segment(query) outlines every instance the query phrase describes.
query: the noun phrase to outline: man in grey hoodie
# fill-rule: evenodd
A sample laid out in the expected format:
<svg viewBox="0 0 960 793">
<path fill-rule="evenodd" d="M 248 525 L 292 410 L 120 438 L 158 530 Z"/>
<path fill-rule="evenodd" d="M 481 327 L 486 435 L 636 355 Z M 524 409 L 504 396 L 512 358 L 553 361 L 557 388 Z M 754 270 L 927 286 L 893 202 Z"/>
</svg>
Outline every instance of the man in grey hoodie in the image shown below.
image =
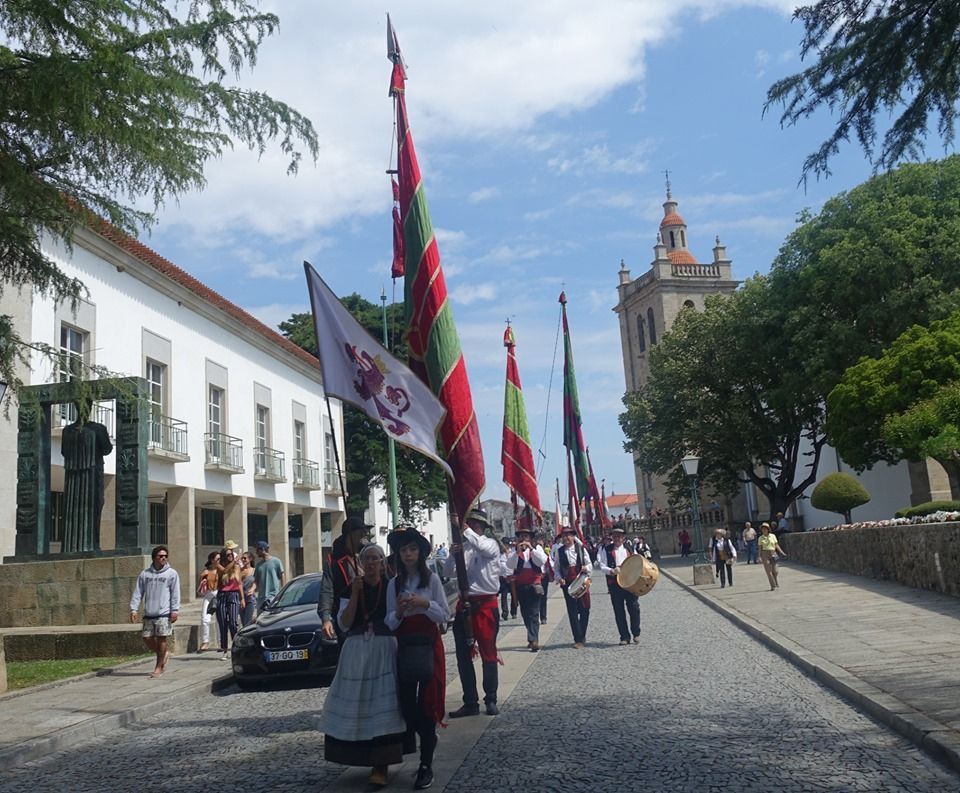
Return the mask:
<svg viewBox="0 0 960 793">
<path fill-rule="evenodd" d="M 142 634 L 146 647 L 156 653 L 156 667 L 149 677 L 158 678 L 163 673 L 169 656 L 167 637 L 173 634 L 173 624 L 177 621 L 180 608 L 180 587 L 178 573 L 168 565 L 168 549 L 161 544 L 151 550 L 153 563 L 140 574 L 130 602 L 130 623 L 137 622 L 141 600 L 143 604 Z"/>
</svg>

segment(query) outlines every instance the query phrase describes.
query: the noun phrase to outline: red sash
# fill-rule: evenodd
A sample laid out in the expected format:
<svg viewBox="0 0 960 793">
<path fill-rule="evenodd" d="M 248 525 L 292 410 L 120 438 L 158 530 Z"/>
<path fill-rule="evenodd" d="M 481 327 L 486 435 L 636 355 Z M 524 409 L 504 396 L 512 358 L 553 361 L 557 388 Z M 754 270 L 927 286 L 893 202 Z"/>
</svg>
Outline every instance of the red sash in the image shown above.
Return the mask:
<svg viewBox="0 0 960 793">
<path fill-rule="evenodd" d="M 433 636 L 434 673 L 433 678 L 421 687 L 422 694 L 421 699 L 423 712 L 437 724 L 443 724 L 443 718 L 445 707 L 445 694 L 446 680 L 444 648 L 439 630 L 436 624 L 423 613 L 406 617 L 402 620 L 395 633 L 399 635 L 414 634 Z"/>
<path fill-rule="evenodd" d="M 499 613 L 498 595 L 493 595 L 469 595 L 472 631 L 476 643 L 476 647 L 483 662 L 500 662 L 496 645 L 496 641 Z M 457 606 L 458 613 L 463 610 L 462 599 Z"/>
<path fill-rule="evenodd" d="M 525 567 L 515 574 L 514 579 L 518 586 L 532 585 L 541 583 L 542 573 L 538 573 L 530 567 Z"/>
</svg>

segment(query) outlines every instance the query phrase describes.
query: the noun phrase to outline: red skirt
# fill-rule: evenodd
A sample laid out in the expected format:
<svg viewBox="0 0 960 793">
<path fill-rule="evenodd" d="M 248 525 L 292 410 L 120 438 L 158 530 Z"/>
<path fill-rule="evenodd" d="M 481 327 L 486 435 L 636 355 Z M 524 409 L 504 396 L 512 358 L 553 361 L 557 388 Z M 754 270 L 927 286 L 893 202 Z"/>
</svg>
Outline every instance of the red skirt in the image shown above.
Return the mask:
<svg viewBox="0 0 960 793">
<path fill-rule="evenodd" d="M 433 637 L 434 675 L 427 683 L 421 685 L 421 696 L 419 697 L 424 713 L 437 724 L 441 724 L 445 710 L 445 687 L 446 683 L 445 656 L 441 635 L 437 625 L 424 614 L 406 616 L 401 622 L 396 631 L 396 635 L 420 634 Z"/>
</svg>

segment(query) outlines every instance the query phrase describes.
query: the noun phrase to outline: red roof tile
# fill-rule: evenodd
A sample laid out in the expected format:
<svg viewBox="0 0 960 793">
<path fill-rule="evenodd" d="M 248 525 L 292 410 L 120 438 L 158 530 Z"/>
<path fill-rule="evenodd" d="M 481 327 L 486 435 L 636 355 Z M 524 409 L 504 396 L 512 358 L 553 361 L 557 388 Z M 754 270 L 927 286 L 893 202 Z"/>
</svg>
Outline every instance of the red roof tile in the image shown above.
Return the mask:
<svg viewBox="0 0 960 793">
<path fill-rule="evenodd" d="M 619 494 L 607 496 L 606 501 L 607 507 L 610 509 L 620 509 L 626 506 L 631 506 L 640 502 L 637 494 Z"/>
<path fill-rule="evenodd" d="M 319 362 L 317 358 L 199 281 L 188 273 L 137 240 L 129 236 L 105 221 L 100 221 L 93 230 L 165 276 L 273 343 L 312 367 L 319 369 Z"/>
<path fill-rule="evenodd" d="M 697 264 L 695 257 L 686 250 L 677 249 L 675 250 L 668 250 L 667 255 L 671 262 L 675 264 Z"/>
<path fill-rule="evenodd" d="M 684 220 L 678 213 L 672 213 L 665 216 L 661 221 L 660 228 L 663 228 L 667 226 L 687 225 Z"/>
</svg>

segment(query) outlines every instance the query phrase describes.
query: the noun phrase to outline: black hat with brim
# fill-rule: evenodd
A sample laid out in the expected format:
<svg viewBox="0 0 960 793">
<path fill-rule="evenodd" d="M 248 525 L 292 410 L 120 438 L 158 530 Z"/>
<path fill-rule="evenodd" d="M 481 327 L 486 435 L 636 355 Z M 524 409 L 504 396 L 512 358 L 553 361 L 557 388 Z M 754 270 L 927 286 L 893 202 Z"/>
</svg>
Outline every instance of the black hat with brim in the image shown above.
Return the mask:
<svg viewBox="0 0 960 793">
<path fill-rule="evenodd" d="M 349 516 L 344 522 L 341 529 L 342 536 L 345 536 L 354 531 L 362 531 L 366 533 L 375 528 L 371 525 L 363 523 L 363 519 L 357 516 Z"/>
<path fill-rule="evenodd" d="M 401 527 L 390 533 L 387 539 L 387 543 L 392 551 L 398 553 L 403 548 L 412 544 L 417 544 L 421 550 L 421 558 L 426 559 L 432 550 L 430 541 L 422 534 L 413 527 L 408 526 Z"/>
</svg>

